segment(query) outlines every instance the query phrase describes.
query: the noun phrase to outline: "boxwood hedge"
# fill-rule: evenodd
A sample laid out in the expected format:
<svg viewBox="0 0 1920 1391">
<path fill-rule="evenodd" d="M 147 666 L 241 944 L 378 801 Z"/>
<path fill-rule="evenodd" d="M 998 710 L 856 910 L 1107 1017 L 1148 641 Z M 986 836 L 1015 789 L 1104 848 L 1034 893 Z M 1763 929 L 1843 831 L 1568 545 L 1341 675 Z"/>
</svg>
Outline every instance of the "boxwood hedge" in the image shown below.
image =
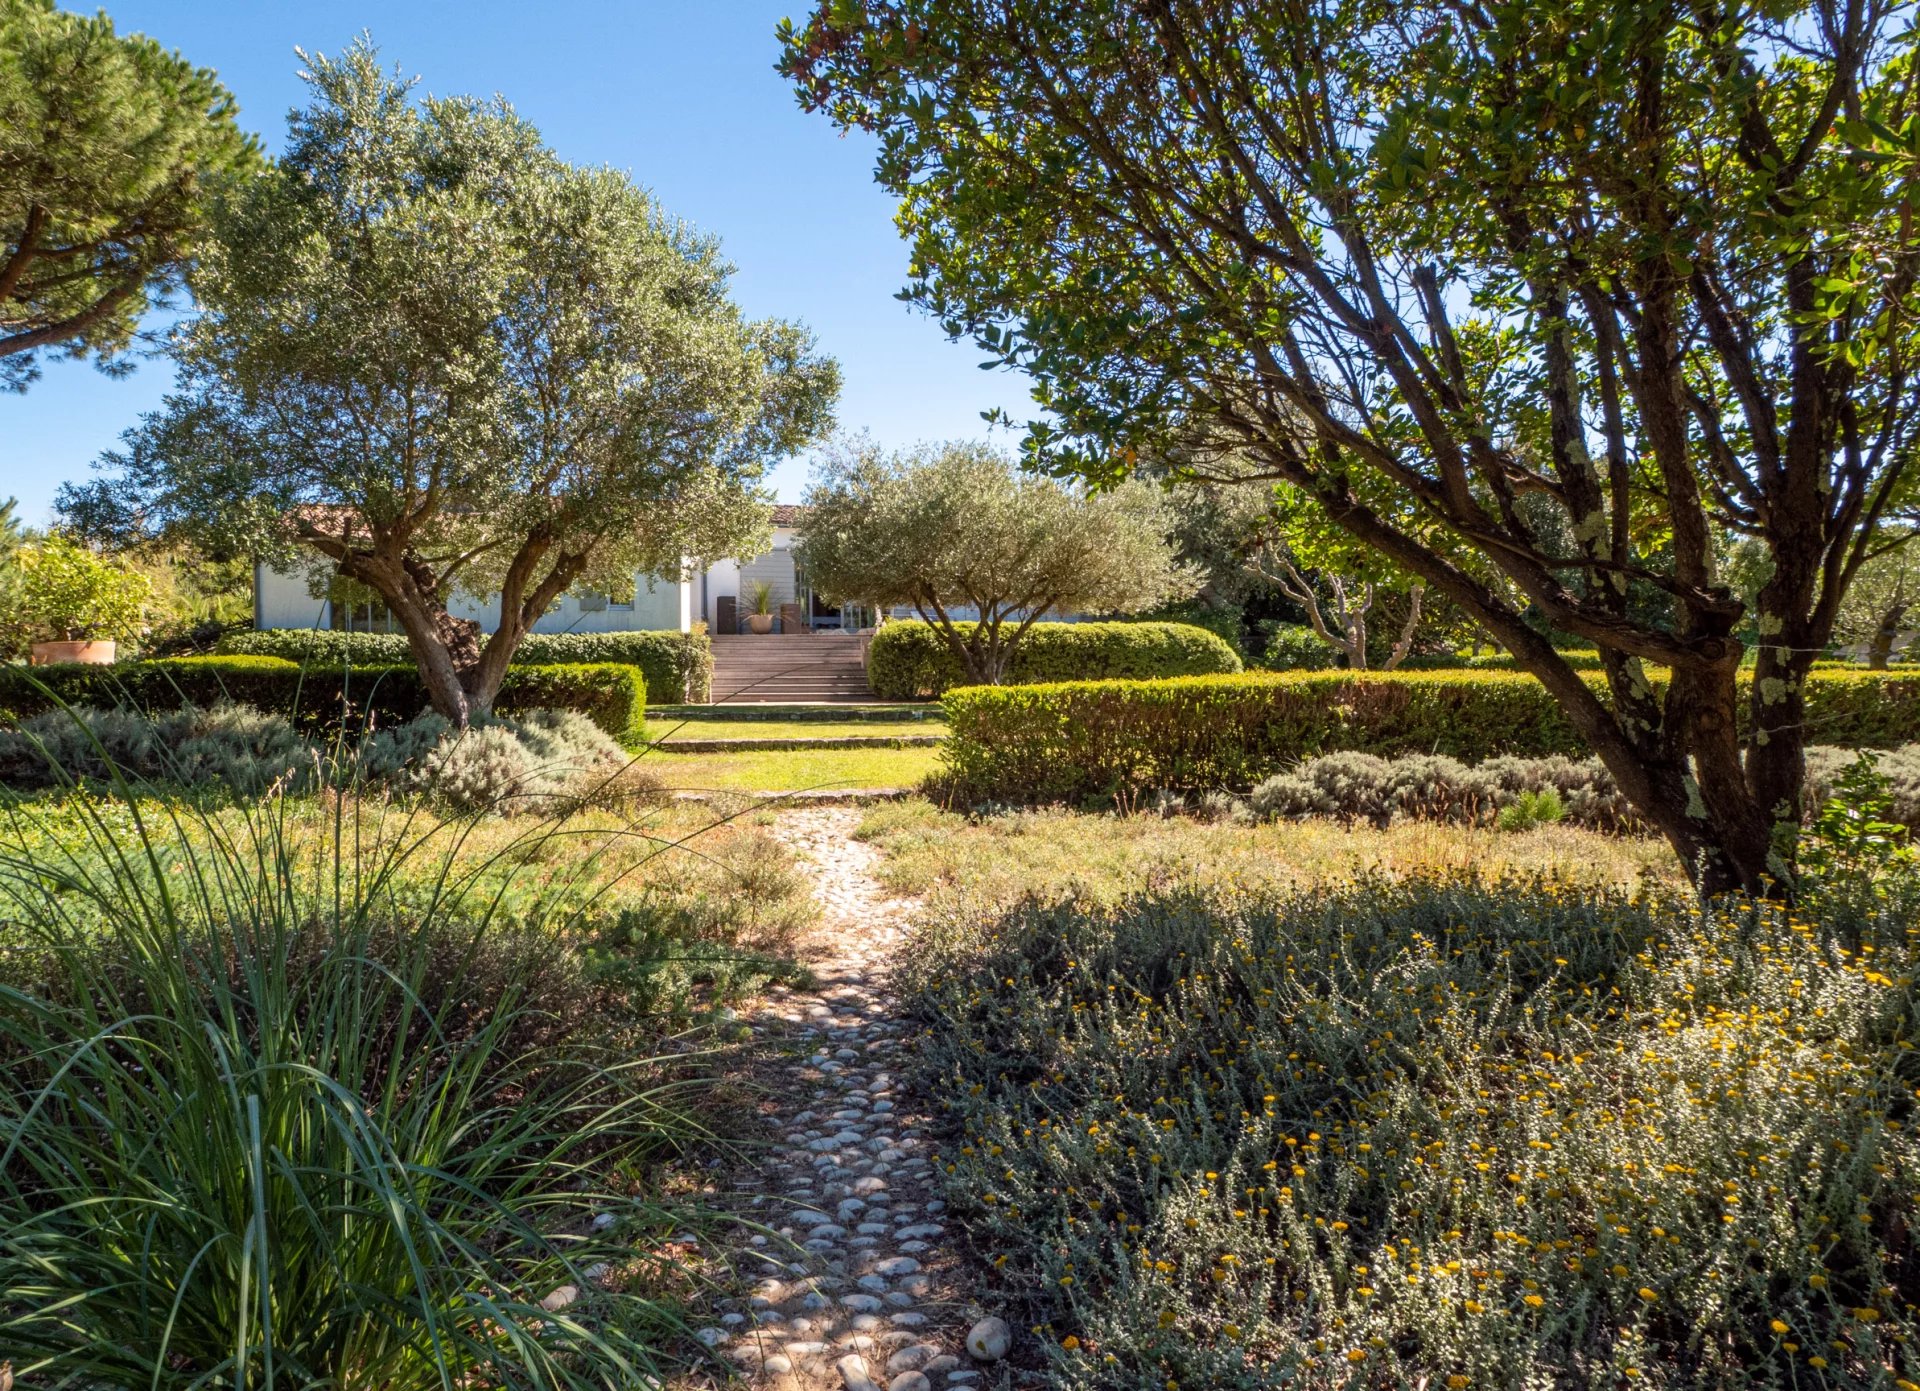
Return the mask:
<svg viewBox="0 0 1920 1391">
<path fill-rule="evenodd" d="M 1083 679 L 1145 679 L 1240 672 L 1241 659 L 1221 636 L 1192 624 L 1157 622 L 1036 623 L 1015 649 L 1008 682 L 1019 685 Z M 868 656 L 867 681 L 875 697 L 885 700 L 909 700 L 934 697 L 967 681 L 964 669 L 936 628 L 922 621 L 891 622 L 874 635 Z M 973 623 L 956 624 L 963 638 L 973 632 Z"/>
<path fill-rule="evenodd" d="M 963 801 L 1086 802 L 1146 789 L 1243 790 L 1309 756 L 1347 749 L 1381 755 L 1441 753 L 1470 762 L 1501 755 L 1586 755 L 1588 751 L 1551 695 L 1531 677 L 1521 673 L 1452 671 L 1381 674 L 1324 672 L 1266 673 L 1153 681 L 1097 681 L 1014 687 L 961 687 L 942 699 L 950 730 L 943 746 L 944 778 Z M 1920 738 L 1920 675 L 1816 670 L 1808 679 L 1810 742 L 1856 748 L 1889 748 Z"/>
<path fill-rule="evenodd" d="M 0 667 L 0 723 L 13 724 L 56 705 L 125 706 L 152 712 L 230 701 L 286 716 L 305 731 L 359 725 L 369 719 L 382 726 L 411 719 L 431 706 L 414 666 L 333 666 L 276 657 L 218 655 L 98 666 Z M 577 710 L 616 739 L 638 738 L 644 723 L 646 684 L 639 668 L 618 662 L 512 666 L 495 705 L 500 713 L 543 708 Z"/>
<path fill-rule="evenodd" d="M 514 657 L 515 665 L 567 665 L 583 663 L 619 663 L 640 668 L 652 698 L 661 703 L 705 703 L 711 699 L 712 645 L 706 634 L 661 630 L 598 633 L 533 633 L 524 638 Z M 346 660 L 371 665 L 406 665 L 413 661 L 403 634 L 350 633 L 319 629 L 275 629 L 237 633 L 221 639 L 217 647 L 220 654 L 279 657 L 298 662 L 340 664 Z"/>
</svg>

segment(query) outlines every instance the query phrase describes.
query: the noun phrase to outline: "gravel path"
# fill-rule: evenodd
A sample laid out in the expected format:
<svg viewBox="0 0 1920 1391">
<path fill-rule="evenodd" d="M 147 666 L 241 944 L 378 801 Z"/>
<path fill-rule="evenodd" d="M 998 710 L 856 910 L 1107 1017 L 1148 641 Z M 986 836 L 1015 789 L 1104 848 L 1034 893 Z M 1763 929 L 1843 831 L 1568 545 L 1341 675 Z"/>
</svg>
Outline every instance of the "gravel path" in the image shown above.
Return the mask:
<svg viewBox="0 0 1920 1391">
<path fill-rule="evenodd" d="M 967 1351 L 998 1334 L 1004 1352 L 1004 1327 L 953 1296 L 956 1263 L 947 1247 L 927 1119 L 897 1078 L 909 1032 L 887 990 L 887 966 L 903 939 L 908 902 L 889 899 L 871 872 L 878 853 L 850 835 L 861 814 L 853 807 L 825 807 L 783 812 L 772 833 L 807 861 L 825 918 L 809 956 L 817 988 L 775 996 L 748 1021 L 780 1055 L 768 1082 L 767 1149 L 750 1152 L 751 1166 L 729 1176 L 731 1192 L 744 1221 L 724 1257 L 734 1282 L 713 1301 L 699 1337 L 734 1363 L 752 1385 L 786 1391 L 934 1391 L 999 1385 L 1005 1368 Z"/>
</svg>

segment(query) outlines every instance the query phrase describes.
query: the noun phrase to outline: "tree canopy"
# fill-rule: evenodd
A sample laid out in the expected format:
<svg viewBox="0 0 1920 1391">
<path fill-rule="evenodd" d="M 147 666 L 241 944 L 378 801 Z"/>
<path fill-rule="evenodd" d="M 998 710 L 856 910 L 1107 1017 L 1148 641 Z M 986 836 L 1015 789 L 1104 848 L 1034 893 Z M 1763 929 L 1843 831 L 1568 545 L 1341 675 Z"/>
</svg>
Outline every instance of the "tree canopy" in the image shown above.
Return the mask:
<svg viewBox="0 0 1920 1391">
<path fill-rule="evenodd" d="M 57 9 L 53 0 L 0 0 L 0 385 L 22 390 L 33 379 L 40 354 L 50 350 L 113 364 L 135 336 L 141 315 L 176 286 L 203 233 L 207 201 L 223 181 L 259 168 L 257 144 L 237 128 L 235 101 L 210 70 L 195 67 L 146 37 L 117 35 L 105 14 L 88 17 Z"/>
<path fill-rule="evenodd" d="M 799 325 L 746 319 L 727 296 L 731 271 L 715 241 L 670 218 L 623 173 L 565 165 L 505 102 L 457 98 L 417 101 L 363 43 L 337 59 L 307 58 L 314 101 L 294 115 L 279 166 L 226 201 L 191 285 L 202 310 L 174 341 L 181 388 L 108 459 L 105 479 L 62 496 L 63 511 L 87 533 L 159 529 L 275 561 L 303 552 L 320 568 L 378 592 L 405 631 L 438 710 L 459 722 L 488 709 L 519 639 L 571 587 L 630 592 L 637 572 L 678 575 L 688 557 L 752 553 L 765 539 L 770 514 L 759 484 L 765 468 L 827 429 L 839 375 Z M 500 623 L 489 637 L 447 611 L 450 594 L 499 595 Z"/>
<path fill-rule="evenodd" d="M 1098 0 L 823 0 L 807 23 L 786 29 L 784 66 L 805 105 L 879 135 L 879 179 L 898 195 L 914 258 L 909 296 L 1037 382 L 1034 458 L 1100 481 L 1126 473 L 1140 456 L 1219 448 L 1310 495 L 1331 519 L 1478 621 L 1549 687 L 1632 800 L 1708 887 L 1770 888 L 1788 880 L 1807 735 L 1801 685 L 1880 526 L 1908 504 L 1916 422 L 1913 170 L 1920 138 L 1912 8 L 1879 0 L 1735 6 L 1690 1 L 1448 4 L 1377 0 Z M 1726 549 L 1743 537 L 1765 549 L 1770 574 L 1750 614 L 1722 575 Z M 1598 647 L 1607 689 L 1590 687 L 1524 614 Z M 1758 635 L 1750 686 L 1741 677 L 1745 630 Z"/>
<path fill-rule="evenodd" d="M 858 440 L 829 452 L 808 495 L 808 516 L 795 553 L 812 586 L 832 602 L 911 608 L 940 631 L 975 683 L 999 684 L 1020 639 L 1036 621 L 1065 612 L 1137 613 L 1194 591 L 1195 578 L 1176 563 L 1168 538 L 1171 522 L 1153 490 L 1139 484 L 1091 497 L 1048 479 L 1021 475 L 1007 456 L 985 444 L 955 442 L 891 454 Z"/>
</svg>

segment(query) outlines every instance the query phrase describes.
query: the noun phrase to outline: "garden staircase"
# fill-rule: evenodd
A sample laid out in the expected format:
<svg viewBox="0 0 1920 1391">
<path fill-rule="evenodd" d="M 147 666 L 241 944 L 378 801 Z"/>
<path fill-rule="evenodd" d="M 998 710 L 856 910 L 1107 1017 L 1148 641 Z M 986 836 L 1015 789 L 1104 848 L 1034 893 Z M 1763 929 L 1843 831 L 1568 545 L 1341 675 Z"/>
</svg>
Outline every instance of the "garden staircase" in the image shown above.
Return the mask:
<svg viewBox="0 0 1920 1391">
<path fill-rule="evenodd" d="M 792 634 L 746 635 L 715 635 L 712 639 L 714 659 L 712 698 L 716 704 L 769 703 L 865 703 L 873 700 L 865 676 L 863 636 L 803 632 Z"/>
</svg>

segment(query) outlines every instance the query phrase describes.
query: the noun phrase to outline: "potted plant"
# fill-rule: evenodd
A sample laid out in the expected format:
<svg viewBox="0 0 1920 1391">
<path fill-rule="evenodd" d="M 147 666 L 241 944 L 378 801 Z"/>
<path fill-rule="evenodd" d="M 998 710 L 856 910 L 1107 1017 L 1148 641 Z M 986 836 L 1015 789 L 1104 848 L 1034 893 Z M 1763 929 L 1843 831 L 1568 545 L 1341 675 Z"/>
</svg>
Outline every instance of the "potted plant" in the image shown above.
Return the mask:
<svg viewBox="0 0 1920 1391">
<path fill-rule="evenodd" d="M 769 582 L 755 581 L 750 591 L 751 610 L 748 616 L 748 627 L 752 634 L 764 635 L 771 632 L 774 620 L 773 588 Z"/>
<path fill-rule="evenodd" d="M 147 579 L 97 555 L 79 543 L 56 533 L 39 543 L 22 548 L 13 562 L 18 570 L 17 599 L 35 639 L 30 646 L 31 661 L 37 665 L 65 662 L 112 663 L 119 643 L 141 633 L 144 611 L 151 592 Z"/>
</svg>

